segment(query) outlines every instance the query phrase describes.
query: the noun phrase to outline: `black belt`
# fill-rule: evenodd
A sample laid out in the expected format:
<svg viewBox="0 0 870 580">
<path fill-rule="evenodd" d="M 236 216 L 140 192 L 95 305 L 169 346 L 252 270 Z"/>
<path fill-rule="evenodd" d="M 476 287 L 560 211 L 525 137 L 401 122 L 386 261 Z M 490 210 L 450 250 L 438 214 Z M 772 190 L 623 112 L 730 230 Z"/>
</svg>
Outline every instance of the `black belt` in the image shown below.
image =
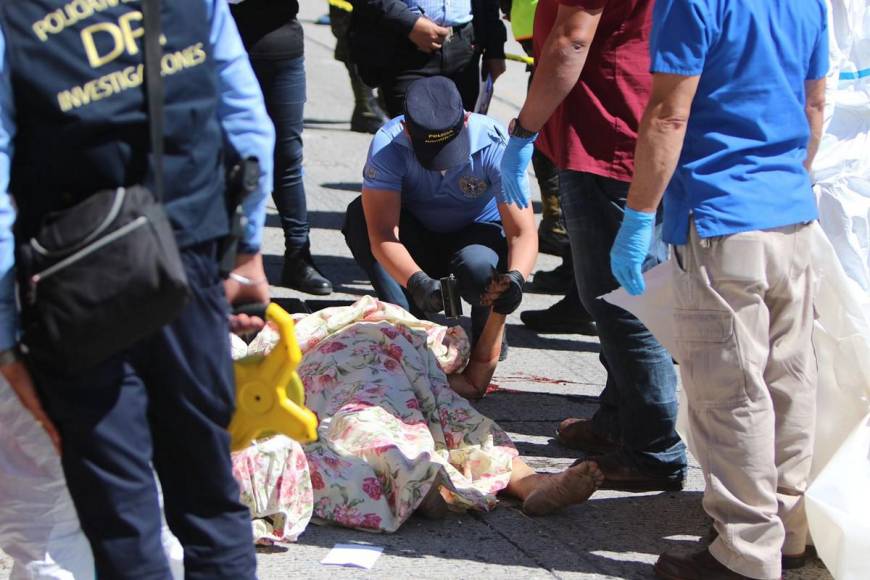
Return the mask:
<svg viewBox="0 0 870 580">
<path fill-rule="evenodd" d="M 471 22 L 461 24 L 450 27 L 449 28 L 451 32 L 444 43 L 449 42 L 458 38 L 462 38 L 463 32 L 471 27 Z"/>
</svg>

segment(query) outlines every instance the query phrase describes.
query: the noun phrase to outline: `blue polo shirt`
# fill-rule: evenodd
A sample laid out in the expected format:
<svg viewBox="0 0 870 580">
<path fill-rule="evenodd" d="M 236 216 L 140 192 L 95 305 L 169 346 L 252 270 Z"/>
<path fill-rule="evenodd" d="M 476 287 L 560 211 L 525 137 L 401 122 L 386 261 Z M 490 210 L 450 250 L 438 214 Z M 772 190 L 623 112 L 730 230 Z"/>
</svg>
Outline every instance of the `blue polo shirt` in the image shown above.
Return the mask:
<svg viewBox="0 0 870 580">
<path fill-rule="evenodd" d="M 810 132 L 805 113 L 805 81 L 823 78 L 828 70 L 827 8 L 823 0 L 656 0 L 650 44 L 652 72 L 701 77 L 693 103 L 680 162 L 664 198 L 664 240 L 672 244 L 686 244 L 690 215 L 694 216 L 696 227 L 701 238 L 785 226 L 817 219 L 817 208 L 809 177 L 803 166 Z"/>
<path fill-rule="evenodd" d="M 430 231 L 441 233 L 453 233 L 475 222 L 492 222 L 501 220 L 496 203 L 503 203 L 500 169 L 500 163 L 507 141 L 506 131 L 494 120 L 482 115 L 470 114 L 466 128 L 471 142 L 470 156 L 466 163 L 443 172 L 425 169 L 417 160 L 403 125 L 403 115 L 395 118 L 382 127 L 372 141 L 363 173 L 365 188 L 400 192 L 402 205 Z"/>
</svg>

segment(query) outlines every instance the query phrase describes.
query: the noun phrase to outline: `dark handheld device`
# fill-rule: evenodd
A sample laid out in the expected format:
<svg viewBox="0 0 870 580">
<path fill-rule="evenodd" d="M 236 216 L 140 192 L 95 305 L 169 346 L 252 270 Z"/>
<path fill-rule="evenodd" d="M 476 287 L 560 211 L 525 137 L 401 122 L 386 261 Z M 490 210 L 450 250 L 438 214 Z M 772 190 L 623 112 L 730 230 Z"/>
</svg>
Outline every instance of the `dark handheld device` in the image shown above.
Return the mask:
<svg viewBox="0 0 870 580">
<path fill-rule="evenodd" d="M 226 200 L 227 210 L 230 221 L 230 232 L 221 244 L 220 261 L 220 274 L 225 279 L 235 266 L 236 257 L 239 241 L 243 236 L 246 220 L 242 207 L 242 201 L 257 189 L 260 175 L 260 168 L 258 160 L 252 156 L 241 160 L 228 169 L 226 180 Z"/>
<path fill-rule="evenodd" d="M 442 297 L 445 315 L 449 319 L 458 319 L 462 314 L 462 303 L 457 288 L 457 278 L 453 274 L 440 279 L 442 293 Z"/>
</svg>

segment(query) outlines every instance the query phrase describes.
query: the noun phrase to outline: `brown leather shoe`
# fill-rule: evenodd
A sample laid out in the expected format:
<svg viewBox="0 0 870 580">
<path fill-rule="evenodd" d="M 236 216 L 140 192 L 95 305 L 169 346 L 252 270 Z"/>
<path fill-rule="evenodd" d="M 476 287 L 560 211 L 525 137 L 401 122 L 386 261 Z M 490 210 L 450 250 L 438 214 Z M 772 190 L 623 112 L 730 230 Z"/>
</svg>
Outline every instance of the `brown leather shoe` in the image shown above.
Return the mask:
<svg viewBox="0 0 870 580">
<path fill-rule="evenodd" d="M 591 419 L 568 418 L 561 422 L 557 431 L 556 437 L 559 442 L 566 447 L 593 453 L 605 454 L 617 450 L 619 446 L 609 438 L 598 434 L 593 429 Z"/>
<path fill-rule="evenodd" d="M 605 481 L 598 489 L 616 490 L 634 492 L 661 491 L 679 491 L 683 489 L 685 479 L 683 474 L 679 473 L 672 475 L 662 475 L 648 472 L 627 464 L 618 456 L 613 454 L 585 458 L 596 463 L 605 477 Z"/>
<path fill-rule="evenodd" d="M 713 557 L 708 550 L 705 548 L 696 552 L 685 554 L 678 554 L 670 552 L 661 555 L 654 566 L 656 577 L 665 580 L 736 580 L 748 578 L 729 569 Z"/>
</svg>

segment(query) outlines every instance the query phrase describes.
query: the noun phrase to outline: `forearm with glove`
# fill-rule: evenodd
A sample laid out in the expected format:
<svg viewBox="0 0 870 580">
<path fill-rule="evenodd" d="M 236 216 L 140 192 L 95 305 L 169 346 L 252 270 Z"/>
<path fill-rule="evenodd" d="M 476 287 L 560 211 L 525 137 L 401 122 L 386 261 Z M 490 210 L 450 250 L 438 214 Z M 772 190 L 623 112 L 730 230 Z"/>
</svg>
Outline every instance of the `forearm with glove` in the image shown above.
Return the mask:
<svg viewBox="0 0 870 580">
<path fill-rule="evenodd" d="M 408 280 L 406 288 L 416 306 L 426 313 L 436 313 L 443 310 L 443 295 L 440 281 L 429 277 L 426 273 L 421 270 L 412 275 Z"/>
</svg>

